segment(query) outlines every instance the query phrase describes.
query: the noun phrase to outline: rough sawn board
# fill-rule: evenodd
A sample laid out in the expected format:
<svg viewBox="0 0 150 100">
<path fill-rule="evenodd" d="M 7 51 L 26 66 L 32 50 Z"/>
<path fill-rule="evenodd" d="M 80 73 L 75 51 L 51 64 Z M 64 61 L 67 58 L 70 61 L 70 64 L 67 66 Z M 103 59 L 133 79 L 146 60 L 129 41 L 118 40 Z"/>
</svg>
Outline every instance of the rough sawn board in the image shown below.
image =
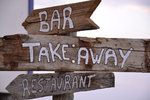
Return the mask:
<svg viewBox="0 0 150 100">
<path fill-rule="evenodd" d="M 52 35 L 54 36 L 42 35 L 13 35 L 9 36 L 6 36 L 0 39 L 0 70 L 40 70 L 63 71 L 118 71 L 142 72 L 149 72 L 150 70 L 150 40 L 136 39 L 122 39 L 100 38 L 90 38 L 78 37 L 62 36 L 58 36 Z"/>
</svg>

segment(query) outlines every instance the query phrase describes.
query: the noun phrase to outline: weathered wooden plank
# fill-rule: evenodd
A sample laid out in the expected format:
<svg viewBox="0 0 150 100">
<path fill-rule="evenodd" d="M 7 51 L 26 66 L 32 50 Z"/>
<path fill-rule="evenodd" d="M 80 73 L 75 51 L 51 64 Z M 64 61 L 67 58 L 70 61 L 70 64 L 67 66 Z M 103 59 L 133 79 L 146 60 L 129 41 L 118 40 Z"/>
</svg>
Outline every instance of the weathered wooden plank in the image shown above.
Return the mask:
<svg viewBox="0 0 150 100">
<path fill-rule="evenodd" d="M 71 73 L 59 74 L 53 73 L 51 74 L 33 74 L 23 75 L 25 74 L 20 75 L 16 78 L 8 85 L 6 89 L 11 93 L 14 97 L 22 99 L 36 98 L 44 96 L 58 95 L 59 94 L 69 93 L 83 91 L 87 91 L 91 90 L 107 88 L 114 87 L 114 74 L 112 73 Z"/>
<path fill-rule="evenodd" d="M 90 18 L 93 12 L 99 4 L 102 1 L 100 0 L 89 0 L 91 1 L 87 1 L 78 3 L 70 4 L 59 6 L 47 8 L 34 10 L 26 19 L 24 23 L 22 24 L 26 30 L 27 30 L 29 34 L 64 34 L 68 33 L 73 32 L 84 30 L 98 29 L 99 28 Z"/>
<path fill-rule="evenodd" d="M 150 52 L 146 52 L 145 57 L 145 63 L 146 63 L 148 67 L 148 71 L 150 72 Z M 145 43 L 146 51 L 150 51 L 150 41 L 146 41 Z"/>
<path fill-rule="evenodd" d="M 143 72 L 150 72 L 149 68 L 150 64 L 149 65 L 150 55 L 150 47 L 149 49 L 150 40 L 136 39 L 122 39 L 100 38 L 88 38 L 78 37 L 62 36 L 58 36 L 52 35 L 54 36 L 40 35 L 13 35 L 11 36 L 6 36 L 0 39 L 0 70 L 41 70 L 64 71 L 92 71 L 90 70 L 97 71 L 116 71 Z"/>
</svg>

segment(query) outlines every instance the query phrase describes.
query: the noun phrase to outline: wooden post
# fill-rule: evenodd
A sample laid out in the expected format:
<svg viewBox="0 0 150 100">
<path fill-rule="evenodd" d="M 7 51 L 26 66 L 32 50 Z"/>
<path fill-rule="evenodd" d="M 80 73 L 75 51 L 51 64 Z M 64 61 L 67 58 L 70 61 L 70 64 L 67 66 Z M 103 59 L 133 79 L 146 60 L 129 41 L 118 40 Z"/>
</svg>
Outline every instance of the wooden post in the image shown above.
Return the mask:
<svg viewBox="0 0 150 100">
<path fill-rule="evenodd" d="M 74 94 L 72 93 L 67 93 L 65 94 L 57 95 L 53 96 L 53 100 L 74 100 Z"/>
<path fill-rule="evenodd" d="M 3 100 L 15 100 L 14 96 L 13 98 L 12 95 L 3 93 L 2 93 L 0 93 L 0 99 Z"/>
<path fill-rule="evenodd" d="M 74 100 L 74 93 L 65 93 L 67 94 L 55 95 L 51 98 L 53 99 L 51 100 Z M 77 34 L 77 32 L 74 32 L 67 34 L 67 36 L 76 36 Z M 67 73 L 65 72 L 55 72 L 58 73 Z"/>
</svg>

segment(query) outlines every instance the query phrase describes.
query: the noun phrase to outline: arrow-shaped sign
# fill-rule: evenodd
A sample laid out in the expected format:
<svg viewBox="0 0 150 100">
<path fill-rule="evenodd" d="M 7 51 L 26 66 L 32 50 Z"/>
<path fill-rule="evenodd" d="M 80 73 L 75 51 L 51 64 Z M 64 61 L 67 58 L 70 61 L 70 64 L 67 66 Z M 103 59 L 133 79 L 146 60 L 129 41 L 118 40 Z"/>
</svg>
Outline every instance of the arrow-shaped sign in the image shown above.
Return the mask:
<svg viewBox="0 0 150 100">
<path fill-rule="evenodd" d="M 22 24 L 26 30 L 27 30 L 29 34 L 67 34 L 67 33 L 79 31 L 84 30 L 98 29 L 99 28 L 90 18 L 93 12 L 99 4 L 102 1 L 100 0 L 92 0 L 88 1 L 77 3 L 65 5 L 53 7 L 41 9 L 34 10 L 27 18 L 23 24 Z"/>
<path fill-rule="evenodd" d="M 48 96 L 61 94 L 73 92 L 86 91 L 98 89 L 100 89 L 114 87 L 114 74 L 112 73 L 72 73 L 56 74 L 52 73 L 54 74 L 42 74 L 24 75 L 20 75 L 16 78 L 8 85 L 6 89 L 15 97 L 21 99 L 27 99 L 36 98 L 44 96 Z"/>
</svg>

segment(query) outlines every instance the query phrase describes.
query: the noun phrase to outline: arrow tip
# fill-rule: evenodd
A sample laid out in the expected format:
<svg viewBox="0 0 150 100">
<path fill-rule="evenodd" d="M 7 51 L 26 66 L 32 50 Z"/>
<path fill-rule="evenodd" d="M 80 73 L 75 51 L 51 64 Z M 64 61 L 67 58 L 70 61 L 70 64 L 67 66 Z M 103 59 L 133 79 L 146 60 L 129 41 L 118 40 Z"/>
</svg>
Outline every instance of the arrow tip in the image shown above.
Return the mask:
<svg viewBox="0 0 150 100">
<path fill-rule="evenodd" d="M 99 4 L 100 4 L 101 0 L 90 0 L 91 2 L 91 7 L 86 16 L 86 17 L 90 17 L 93 13 Z"/>
<path fill-rule="evenodd" d="M 99 4 L 100 4 L 101 0 L 91 0 L 88 2 L 91 2 L 90 5 L 91 6 L 89 10 L 86 15 L 86 18 L 89 20 L 87 21 L 91 24 L 90 27 L 91 25 L 91 29 L 99 29 L 100 27 L 91 20 L 90 17 L 93 13 Z"/>
</svg>

